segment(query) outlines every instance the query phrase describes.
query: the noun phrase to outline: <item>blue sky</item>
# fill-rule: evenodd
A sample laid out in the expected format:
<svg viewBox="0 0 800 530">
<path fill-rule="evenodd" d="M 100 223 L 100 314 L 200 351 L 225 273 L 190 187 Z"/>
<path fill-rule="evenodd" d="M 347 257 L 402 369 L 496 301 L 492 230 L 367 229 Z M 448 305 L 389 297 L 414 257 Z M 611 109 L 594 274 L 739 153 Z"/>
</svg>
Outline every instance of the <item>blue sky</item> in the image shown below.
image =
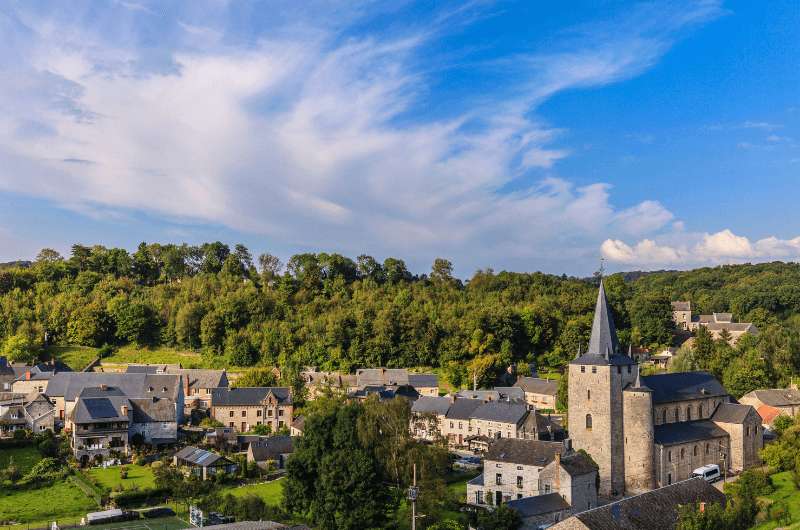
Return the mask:
<svg viewBox="0 0 800 530">
<path fill-rule="evenodd" d="M 66 252 L 73 242 L 133 248 L 141 241 L 197 243 L 217 239 L 286 257 L 298 251 L 321 251 L 403 257 L 415 272 L 425 272 L 435 257 L 449 257 L 463 277 L 481 268 L 587 274 L 605 257 L 610 270 L 682 268 L 721 263 L 796 259 L 800 254 L 800 215 L 796 206 L 800 171 L 800 6 L 795 2 L 545 2 L 152 2 L 121 0 L 97 2 L 3 2 L 0 14 L 0 261 L 32 257 L 45 245 Z"/>
</svg>

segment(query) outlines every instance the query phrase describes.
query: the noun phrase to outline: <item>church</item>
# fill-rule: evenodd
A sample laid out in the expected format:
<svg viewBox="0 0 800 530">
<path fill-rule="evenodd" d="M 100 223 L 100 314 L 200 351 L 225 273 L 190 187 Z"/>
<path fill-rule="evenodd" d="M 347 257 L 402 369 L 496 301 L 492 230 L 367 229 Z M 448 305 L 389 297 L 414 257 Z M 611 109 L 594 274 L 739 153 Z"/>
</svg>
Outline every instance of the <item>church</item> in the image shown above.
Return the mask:
<svg viewBox="0 0 800 530">
<path fill-rule="evenodd" d="M 760 417 L 752 406 L 737 403 L 711 374 L 704 372 L 669 373 L 647 376 L 640 375 L 637 362 L 620 349 L 613 319 L 601 280 L 588 349 L 570 362 L 568 374 L 568 428 L 573 447 L 587 451 L 599 466 L 600 495 L 613 498 L 641 493 L 687 479 L 695 468 L 708 464 L 718 464 L 721 471 L 737 472 L 759 464 L 759 452 L 764 442 Z"/>
</svg>

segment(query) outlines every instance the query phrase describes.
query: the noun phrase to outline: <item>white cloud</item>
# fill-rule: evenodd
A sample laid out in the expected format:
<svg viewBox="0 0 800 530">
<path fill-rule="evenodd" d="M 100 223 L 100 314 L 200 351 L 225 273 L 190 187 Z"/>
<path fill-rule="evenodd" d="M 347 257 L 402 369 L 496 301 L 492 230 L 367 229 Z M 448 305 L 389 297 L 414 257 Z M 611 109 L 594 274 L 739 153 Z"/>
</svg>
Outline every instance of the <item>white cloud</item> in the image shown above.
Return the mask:
<svg viewBox="0 0 800 530">
<path fill-rule="evenodd" d="M 653 64 L 672 45 L 673 32 L 715 15 L 706 2 L 701 9 L 673 14 L 665 31 L 630 23 L 583 36 L 572 51 L 529 56 L 522 63 L 530 67 L 522 94 L 501 104 L 467 106 L 453 119 L 407 120 L 428 80 L 417 62 L 431 29 L 379 41 L 368 35 L 344 38 L 329 26 L 260 38 L 244 47 L 228 45 L 219 28 L 181 21 L 175 23 L 192 46 L 168 54 L 168 67 L 143 67 L 137 50 L 73 28 L 59 32 L 57 24 L 28 17 L 33 35 L 24 50 L 27 68 L 14 71 L 13 82 L 0 85 L 0 168 L 0 189 L 47 198 L 63 206 L 92 216 L 123 208 L 188 221 L 212 222 L 297 246 L 361 251 L 468 256 L 467 263 L 487 264 L 501 252 L 524 259 L 547 257 L 560 260 L 569 254 L 591 255 L 605 236 L 638 237 L 656 232 L 675 220 L 672 213 L 652 199 L 619 210 L 611 204 L 608 185 L 597 183 L 577 188 L 561 178 L 546 178 L 533 187 L 509 193 L 499 191 L 532 169 L 549 170 L 571 150 L 554 144 L 560 132 L 530 117 L 537 104 L 558 91 L 604 84 L 631 77 Z M 644 242 L 631 248 L 616 240 L 609 248 L 617 256 L 659 253 Z M 196 49 L 198 39 L 214 49 Z M 141 12 L 133 2 L 126 2 L 126 9 Z"/>
<path fill-rule="evenodd" d="M 731 230 L 726 229 L 712 234 L 673 234 L 672 238 L 677 244 L 660 244 L 650 239 L 645 239 L 631 245 L 619 240 L 608 239 L 601 244 L 602 255 L 611 261 L 623 264 L 656 268 L 666 266 L 688 267 L 696 265 L 730 263 L 753 261 L 768 261 L 780 259 L 800 259 L 800 236 L 790 239 L 781 239 L 771 236 L 753 242 L 747 237 L 734 234 Z"/>
</svg>

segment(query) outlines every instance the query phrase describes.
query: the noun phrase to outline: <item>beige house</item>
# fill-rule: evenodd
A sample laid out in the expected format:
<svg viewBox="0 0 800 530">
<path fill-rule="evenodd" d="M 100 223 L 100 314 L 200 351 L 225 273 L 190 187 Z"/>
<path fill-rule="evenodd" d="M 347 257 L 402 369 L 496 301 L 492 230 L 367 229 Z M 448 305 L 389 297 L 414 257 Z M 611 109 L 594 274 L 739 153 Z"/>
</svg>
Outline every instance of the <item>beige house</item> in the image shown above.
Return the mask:
<svg viewBox="0 0 800 530">
<path fill-rule="evenodd" d="M 38 433 L 48 430 L 54 431 L 55 407 L 45 395 L 35 392 L 28 395 L 2 392 L 0 396 L 0 437 L 13 436 L 14 430 L 27 429 L 34 433 Z"/>
<path fill-rule="evenodd" d="M 226 370 L 198 369 L 191 369 L 183 368 L 179 365 L 163 364 L 132 364 L 127 366 L 126 373 L 139 373 L 159 375 L 175 375 L 180 376 L 184 395 L 184 413 L 191 414 L 192 409 L 209 410 L 211 403 L 212 389 L 230 386 Z"/>
<path fill-rule="evenodd" d="M 789 388 L 787 389 L 765 389 L 752 391 L 742 396 L 739 400 L 740 403 L 753 406 L 762 418 L 762 424 L 771 426 L 776 417 L 780 415 L 785 415 L 793 417 L 800 413 L 800 392 L 795 388 Z"/>
<path fill-rule="evenodd" d="M 227 426 L 235 429 L 240 432 L 247 432 L 257 425 L 268 425 L 273 432 L 285 427 L 289 429 L 293 420 L 293 404 L 289 387 L 239 387 L 237 388 L 218 388 L 213 390 L 211 402 L 211 417 Z"/>
<path fill-rule="evenodd" d="M 537 409 L 556 410 L 556 403 L 558 387 L 558 382 L 553 380 L 530 377 L 519 377 L 515 386 L 523 389 L 525 396 L 526 402 Z"/>
<path fill-rule="evenodd" d="M 686 331 L 695 331 L 701 326 L 706 327 L 715 340 L 720 338 L 725 331 L 730 335 L 729 343 L 734 346 L 741 336 L 748 334 L 758 335 L 758 329 L 751 323 L 743 323 L 733 322 L 733 317 L 732 313 L 716 313 L 694 316 L 692 314 L 691 303 L 687 301 L 677 301 L 672 303 L 673 320 L 677 328 Z"/>
</svg>

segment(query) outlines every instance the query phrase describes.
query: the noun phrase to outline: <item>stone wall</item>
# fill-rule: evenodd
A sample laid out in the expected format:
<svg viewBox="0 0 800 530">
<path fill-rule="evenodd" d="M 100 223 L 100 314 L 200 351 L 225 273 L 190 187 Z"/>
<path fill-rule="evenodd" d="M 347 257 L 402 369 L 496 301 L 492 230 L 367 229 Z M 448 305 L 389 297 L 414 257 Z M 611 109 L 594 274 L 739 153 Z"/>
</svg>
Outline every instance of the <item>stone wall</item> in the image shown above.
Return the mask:
<svg viewBox="0 0 800 530">
<path fill-rule="evenodd" d="M 730 435 L 729 468 L 735 472 L 739 472 L 750 467 L 760 464 L 759 452 L 763 446 L 763 435 L 760 416 L 752 409 L 742 424 L 732 424 L 719 422 L 715 423 Z"/>
<path fill-rule="evenodd" d="M 245 432 L 260 424 L 271 425 L 273 433 L 283 426 L 289 427 L 293 420 L 293 405 L 277 405 L 270 406 L 216 406 L 212 408 L 212 417 L 227 427 L 231 427 L 241 432 Z"/>
<path fill-rule="evenodd" d="M 625 494 L 637 494 L 652 490 L 654 481 L 654 456 L 653 452 L 654 442 L 654 431 L 652 417 L 652 392 L 628 389 L 623 394 L 624 420 L 625 488 Z"/>
<path fill-rule="evenodd" d="M 656 482 L 657 487 L 661 487 L 687 479 L 691 474 L 693 470 L 707 464 L 719 464 L 721 472 L 723 467 L 720 455 L 720 447 L 725 454 L 729 454 L 728 437 L 721 437 L 667 446 L 655 445 Z"/>
<path fill-rule="evenodd" d="M 661 425 L 667 423 L 672 423 L 697 420 L 700 419 L 709 419 L 713 414 L 719 404 L 728 402 L 730 398 L 717 396 L 708 398 L 687 400 L 660 404 L 656 404 L 653 409 L 653 420 L 655 425 Z M 676 420 L 676 411 L 678 416 Z"/>
</svg>

